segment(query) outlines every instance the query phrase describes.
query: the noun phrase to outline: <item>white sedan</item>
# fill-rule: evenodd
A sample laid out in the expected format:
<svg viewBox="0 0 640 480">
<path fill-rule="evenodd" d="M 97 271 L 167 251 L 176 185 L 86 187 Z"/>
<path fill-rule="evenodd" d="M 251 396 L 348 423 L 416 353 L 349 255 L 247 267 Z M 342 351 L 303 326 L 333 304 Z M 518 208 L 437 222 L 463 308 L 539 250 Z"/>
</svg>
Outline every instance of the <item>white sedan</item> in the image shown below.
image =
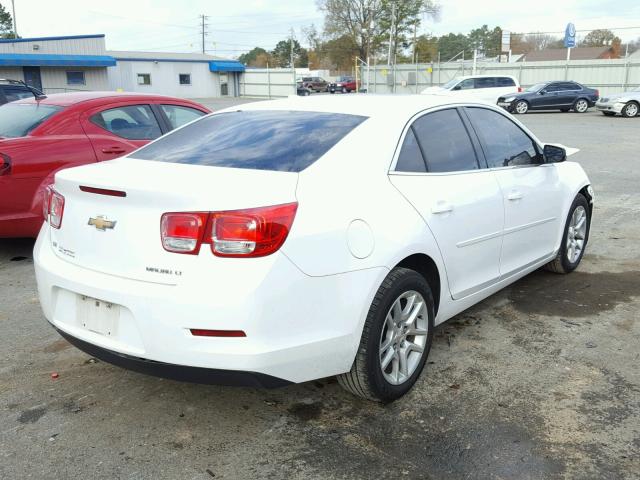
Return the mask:
<svg viewBox="0 0 640 480">
<path fill-rule="evenodd" d="M 341 385 L 358 396 L 389 402 L 408 392 L 423 370 L 432 342 L 434 327 L 545 264 L 558 274 L 576 269 L 586 249 L 594 196 L 587 176 L 578 163 L 566 162 L 566 149 L 543 143 L 505 111 L 489 104 L 453 103 L 451 98 L 434 95 L 394 96 L 359 95 L 351 97 L 294 98 L 244 105 L 203 117 L 120 159 L 60 171 L 45 203 L 45 223 L 38 238 L 34 255 L 39 295 L 45 317 L 67 340 L 94 356 L 137 371 L 196 382 L 272 387 L 337 375 Z"/>
</svg>

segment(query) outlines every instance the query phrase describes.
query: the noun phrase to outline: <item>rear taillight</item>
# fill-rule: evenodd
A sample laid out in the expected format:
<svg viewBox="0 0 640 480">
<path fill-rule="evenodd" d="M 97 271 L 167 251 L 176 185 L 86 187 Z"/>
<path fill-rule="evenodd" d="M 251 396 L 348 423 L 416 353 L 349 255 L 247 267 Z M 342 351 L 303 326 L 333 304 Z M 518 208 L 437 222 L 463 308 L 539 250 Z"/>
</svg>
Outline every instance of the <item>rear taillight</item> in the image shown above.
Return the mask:
<svg viewBox="0 0 640 480">
<path fill-rule="evenodd" d="M 201 243 L 210 244 L 214 255 L 222 257 L 257 257 L 269 255 L 277 251 L 287 238 L 297 210 L 297 202 L 280 205 L 240 210 L 218 212 L 166 213 L 161 218 L 161 233 L 163 246 L 166 250 L 177 253 L 198 254 Z"/>
<path fill-rule="evenodd" d="M 47 186 L 45 190 L 43 201 L 43 215 L 46 222 L 47 220 L 53 228 L 59 229 L 61 226 L 64 210 L 65 198 L 60 194 L 51 186 Z"/>
<path fill-rule="evenodd" d="M 11 159 L 8 155 L 0 153 L 0 176 L 3 175 L 8 175 L 11 171 Z"/>
<path fill-rule="evenodd" d="M 178 253 L 185 253 L 194 254 L 198 253 L 202 237 L 203 229 L 207 223 L 208 213 L 166 213 L 162 216 L 161 223 L 161 235 L 163 247 L 168 251 Z"/>
<path fill-rule="evenodd" d="M 297 203 L 243 210 L 212 213 L 212 250 L 215 255 L 226 257 L 256 257 L 268 255 L 278 250 L 282 245 L 287 237 L 297 210 Z"/>
<path fill-rule="evenodd" d="M 598 99 L 600 97 L 599 90 L 596 89 L 595 91 L 595 95 Z"/>
<path fill-rule="evenodd" d="M 518 87 L 518 93 L 519 93 L 523 92 L 523 88 L 522 87 Z"/>
</svg>

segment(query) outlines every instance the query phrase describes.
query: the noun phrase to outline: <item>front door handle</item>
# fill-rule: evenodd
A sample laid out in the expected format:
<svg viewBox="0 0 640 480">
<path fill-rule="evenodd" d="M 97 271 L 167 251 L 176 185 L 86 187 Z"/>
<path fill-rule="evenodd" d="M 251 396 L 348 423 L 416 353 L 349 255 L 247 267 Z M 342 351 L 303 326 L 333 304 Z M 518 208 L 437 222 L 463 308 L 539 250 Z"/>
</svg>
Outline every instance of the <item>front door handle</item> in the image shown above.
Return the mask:
<svg viewBox="0 0 640 480">
<path fill-rule="evenodd" d="M 512 190 L 508 195 L 507 198 L 508 200 L 513 201 L 519 200 L 523 198 L 523 194 L 521 192 L 516 190 Z"/>
<path fill-rule="evenodd" d="M 451 212 L 453 209 L 453 207 L 449 202 L 445 201 L 439 201 L 432 207 L 431 212 L 434 214 L 442 214 Z"/>
<path fill-rule="evenodd" d="M 120 154 L 125 153 L 125 149 L 121 147 L 108 147 L 102 149 L 102 152 L 106 154 Z"/>
</svg>

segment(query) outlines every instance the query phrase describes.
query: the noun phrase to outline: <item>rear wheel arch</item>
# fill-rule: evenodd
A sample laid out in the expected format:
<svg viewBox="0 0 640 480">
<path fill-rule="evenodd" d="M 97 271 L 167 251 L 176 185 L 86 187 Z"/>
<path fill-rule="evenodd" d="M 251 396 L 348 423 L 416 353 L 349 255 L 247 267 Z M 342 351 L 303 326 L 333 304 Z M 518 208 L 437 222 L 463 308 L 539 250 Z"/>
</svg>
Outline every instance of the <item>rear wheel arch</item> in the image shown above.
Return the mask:
<svg viewBox="0 0 640 480">
<path fill-rule="evenodd" d="M 408 256 L 398 263 L 394 268 L 405 268 L 413 270 L 417 272 L 424 277 L 432 291 L 434 300 L 435 314 L 437 315 L 439 308 L 441 293 L 441 284 L 440 273 L 436 263 L 431 257 L 425 254 L 419 253 Z"/>
</svg>

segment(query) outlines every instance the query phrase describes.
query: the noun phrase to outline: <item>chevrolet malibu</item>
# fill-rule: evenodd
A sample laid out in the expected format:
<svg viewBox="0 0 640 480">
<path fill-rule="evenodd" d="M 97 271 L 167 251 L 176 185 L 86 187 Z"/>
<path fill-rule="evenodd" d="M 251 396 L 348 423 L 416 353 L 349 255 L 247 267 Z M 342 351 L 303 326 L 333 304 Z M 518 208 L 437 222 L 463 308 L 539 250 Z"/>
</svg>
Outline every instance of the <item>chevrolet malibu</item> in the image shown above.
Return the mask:
<svg viewBox="0 0 640 480">
<path fill-rule="evenodd" d="M 95 357 L 136 371 L 195 382 L 273 387 L 336 375 L 344 388 L 361 397 L 387 402 L 406 394 L 422 373 L 432 342 L 434 327 L 543 265 L 558 273 L 569 273 L 578 266 L 587 246 L 594 197 L 587 175 L 578 164 L 564 160 L 576 150 L 543 143 L 508 113 L 491 104 L 463 103 L 438 95 L 367 96 L 288 99 L 245 105 L 203 117 L 122 158 L 61 171 L 48 192 L 42 228 L 34 252 L 39 296 L 46 319 L 69 341 Z"/>
</svg>

